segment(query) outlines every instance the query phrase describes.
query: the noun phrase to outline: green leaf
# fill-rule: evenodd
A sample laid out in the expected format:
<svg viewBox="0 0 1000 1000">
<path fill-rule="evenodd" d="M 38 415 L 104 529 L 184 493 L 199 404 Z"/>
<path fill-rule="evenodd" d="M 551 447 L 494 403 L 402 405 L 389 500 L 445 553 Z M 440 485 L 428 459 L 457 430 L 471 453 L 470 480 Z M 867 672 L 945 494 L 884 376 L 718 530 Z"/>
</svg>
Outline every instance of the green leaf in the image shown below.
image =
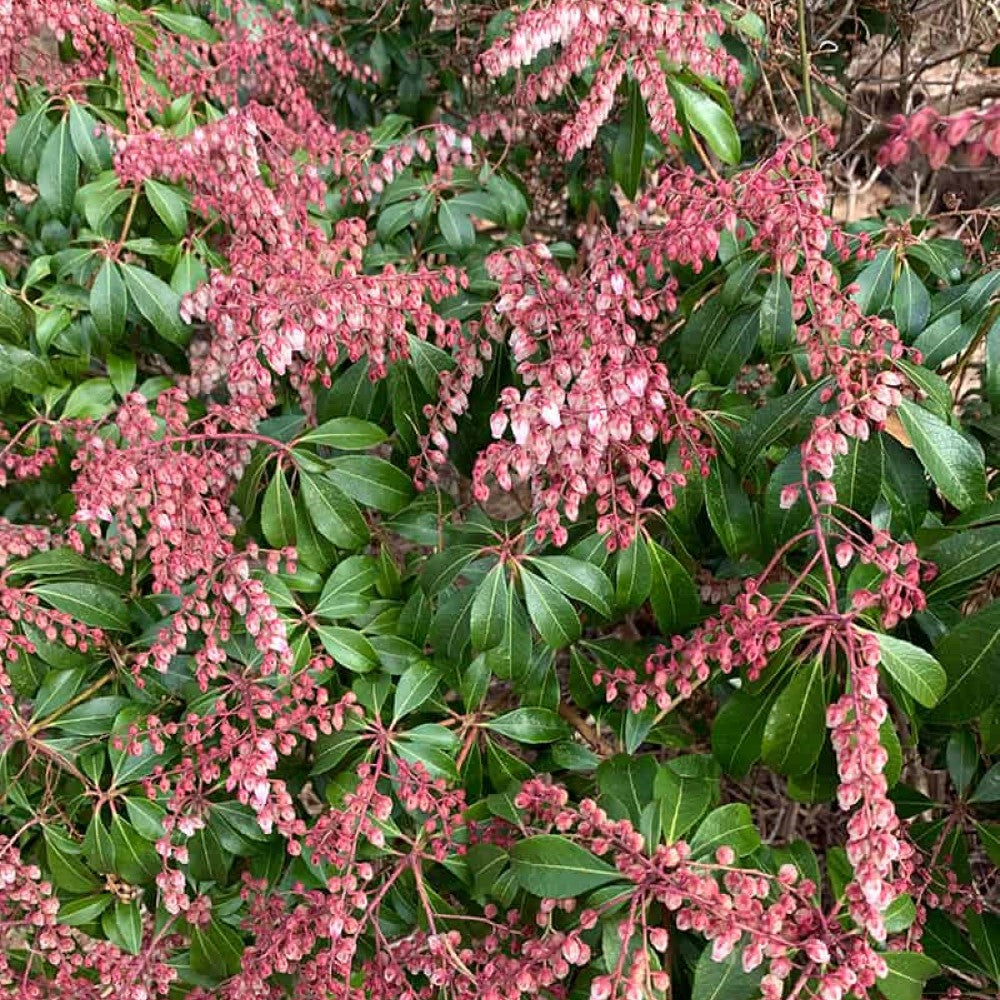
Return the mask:
<svg viewBox="0 0 1000 1000">
<path fill-rule="evenodd" d="M 83 668 L 66 669 L 50 671 L 39 688 L 34 700 L 32 720 L 40 720 L 70 701 L 81 687 L 85 673 Z"/>
<path fill-rule="evenodd" d="M 138 899 L 128 903 L 116 901 L 113 909 L 104 910 L 102 921 L 102 927 L 109 940 L 114 944 L 133 956 L 140 953 L 142 942 L 142 922 Z"/>
<path fill-rule="evenodd" d="M 652 583 L 651 563 L 646 541 L 642 536 L 637 536 L 628 547 L 619 550 L 616 557 L 615 602 L 618 610 L 633 610 L 639 607 L 649 595 Z"/>
<path fill-rule="evenodd" d="M 630 820 L 638 827 L 644 809 L 654 799 L 654 788 L 659 768 L 655 760 L 649 755 L 636 756 L 625 754 L 619 754 L 600 763 L 596 772 L 597 785 L 600 791 L 602 804 L 609 799 L 626 807 Z"/>
<path fill-rule="evenodd" d="M 892 285 L 893 271 L 895 263 L 895 254 L 893 250 L 884 249 L 877 252 L 873 260 L 864 267 L 855 280 L 858 290 L 852 296 L 861 311 L 869 315 L 878 314 L 883 308 L 888 298 Z"/>
<path fill-rule="evenodd" d="M 306 510 L 319 533 L 340 548 L 357 549 L 366 543 L 370 536 L 368 527 L 357 506 L 329 477 L 300 472 L 300 482 Z"/>
<path fill-rule="evenodd" d="M 660 818 L 663 839 L 668 844 L 676 842 L 690 830 L 712 804 L 712 787 L 705 781 L 686 779 L 678 775 L 666 764 L 659 769 L 655 783 L 655 794 L 660 806 Z"/>
<path fill-rule="evenodd" d="M 185 252 L 180 255 L 172 273 L 169 286 L 181 297 L 194 291 L 207 280 L 208 275 L 205 267 L 201 260 L 192 252 Z"/>
<path fill-rule="evenodd" d="M 418 708 L 432 695 L 442 676 L 441 670 L 428 662 L 423 660 L 413 663 L 399 678 L 394 699 L 393 722 L 397 721 Z"/>
<path fill-rule="evenodd" d="M 1000 762 L 989 769 L 977 786 L 969 801 L 973 802 L 990 803 L 1000 801 Z M 972 747 L 973 758 L 972 763 L 972 774 L 975 770 L 975 767 L 978 763 L 978 756 L 973 740 Z M 963 733 L 967 736 L 971 738 L 971 734 Z"/>
<path fill-rule="evenodd" d="M 647 121 L 646 110 L 638 82 L 631 78 L 626 85 L 628 95 L 624 118 L 619 126 L 615 144 L 612 154 L 612 175 L 629 200 L 634 200 L 638 191 L 642 173 L 647 130 Z"/>
<path fill-rule="evenodd" d="M 49 136 L 42 150 L 37 175 L 38 196 L 52 212 L 64 221 L 68 220 L 72 210 L 78 182 L 79 160 L 72 143 L 68 118 L 64 118 Z"/>
<path fill-rule="evenodd" d="M 916 404 L 904 399 L 898 410 L 901 421 L 923 465 L 943 496 L 957 508 L 963 510 L 984 499 L 986 491 L 986 477 L 981 453 L 966 437 L 935 416 Z"/>
<path fill-rule="evenodd" d="M 102 232 L 103 228 L 116 209 L 129 199 L 129 192 L 118 185 L 118 179 L 114 171 L 109 170 L 104 172 L 95 180 L 77 190 L 75 197 L 75 204 L 78 210 L 82 212 L 90 228 L 97 232 Z"/>
<path fill-rule="evenodd" d="M 183 196 L 174 188 L 153 179 L 145 179 L 143 187 L 150 205 L 172 235 L 179 237 L 183 237 L 187 229 L 187 208 Z"/>
<path fill-rule="evenodd" d="M 453 250 L 462 251 L 470 249 L 475 243 L 475 230 L 468 215 L 455 207 L 451 201 L 442 201 L 438 211 L 438 225 L 442 235 L 447 243 Z"/>
<path fill-rule="evenodd" d="M 484 724 L 486 728 L 517 742 L 527 744 L 544 744 L 571 737 L 571 731 L 566 723 L 556 712 L 544 708 L 522 707 L 495 718 Z"/>
<path fill-rule="evenodd" d="M 991 405 L 993 413 L 1000 412 L 1000 316 L 998 316 L 987 332 L 985 344 L 985 366 L 983 386 L 988 400 Z"/>
<path fill-rule="evenodd" d="M 1000 866 L 1000 823 L 976 823 L 975 828 L 983 849 L 995 866 Z"/>
<path fill-rule="evenodd" d="M 473 647 L 478 650 L 490 649 L 500 644 L 503 638 L 505 617 L 510 613 L 511 592 L 508 584 L 506 567 L 502 562 L 498 562 L 479 586 L 471 608 L 470 619 L 470 634 Z"/>
<path fill-rule="evenodd" d="M 86 896 L 66 901 L 61 903 L 58 914 L 59 923 L 67 926 L 76 927 L 84 926 L 94 921 L 111 905 L 113 898 L 110 894 L 105 892 Z"/>
<path fill-rule="evenodd" d="M 614 592 L 610 579 L 600 568 L 589 562 L 567 556 L 554 555 L 528 559 L 527 561 L 536 568 L 559 590 L 566 596 L 587 605 L 606 618 L 611 618 Z"/>
<path fill-rule="evenodd" d="M 946 692 L 933 711 L 933 719 L 937 722 L 954 724 L 968 721 L 978 716 L 1000 697 L 1000 602 L 995 602 L 981 612 L 963 619 L 940 640 L 935 648 L 935 657 L 944 669 L 948 679 Z"/>
<path fill-rule="evenodd" d="M 945 691 L 948 679 L 944 669 L 932 655 L 924 650 L 903 640 L 881 633 L 877 633 L 883 667 L 903 689 L 922 705 L 929 708 L 936 705 Z"/>
<path fill-rule="evenodd" d="M 762 297 L 759 313 L 759 338 L 762 350 L 769 356 L 789 350 L 793 342 L 794 325 L 790 287 L 781 270 L 776 270 L 767 289 Z"/>
<path fill-rule="evenodd" d="M 931 305 L 930 295 L 925 286 L 912 269 L 908 262 L 904 261 L 893 292 L 893 309 L 896 325 L 905 340 L 909 341 L 923 329 L 930 315 Z M 935 367 L 932 363 L 927 367 Z"/>
<path fill-rule="evenodd" d="M 745 777 L 752 766 L 761 756 L 764 731 L 774 698 L 750 694 L 741 690 L 733 693 L 720 708 L 713 722 L 711 736 L 713 754 L 728 774 L 738 779 Z"/>
<path fill-rule="evenodd" d="M 572 898 L 621 878 L 617 869 L 568 839 L 557 835 L 541 834 L 516 842 L 510 850 L 512 869 L 520 887 L 537 896 L 547 898 Z"/>
<path fill-rule="evenodd" d="M 90 312 L 99 334 L 116 340 L 124 331 L 127 314 L 128 298 L 125 286 L 117 265 L 113 260 L 106 259 L 95 277 L 90 296 Z"/>
<path fill-rule="evenodd" d="M 318 625 L 315 629 L 325 649 L 338 665 L 357 673 L 366 673 L 376 668 L 379 662 L 377 653 L 365 636 L 359 631 L 345 627 Z"/>
<path fill-rule="evenodd" d="M 732 847 L 738 857 L 744 857 L 757 849 L 761 842 L 759 834 L 754 826 L 748 805 L 741 803 L 733 803 L 716 808 L 702 821 L 690 843 L 693 859 L 704 859 L 713 857 L 718 848 L 725 845 Z"/>
<path fill-rule="evenodd" d="M 218 40 L 218 34 L 211 24 L 203 18 L 180 12 L 160 6 L 153 6 L 149 11 L 170 31 L 197 40 L 211 43 Z"/>
<path fill-rule="evenodd" d="M 379 425 L 354 417 L 336 417 L 305 433 L 298 440 L 299 444 L 314 444 L 341 450 L 363 450 L 374 447 L 386 440 L 386 434 Z"/>
<path fill-rule="evenodd" d="M 737 947 L 722 961 L 714 961 L 712 957 L 712 947 L 708 946 L 702 951 L 695 969 L 691 993 L 691 1000 L 753 1000 L 760 996 L 760 983 L 763 973 L 761 968 L 747 973 L 743 970 L 741 949 Z"/>
<path fill-rule="evenodd" d="M 83 624 L 102 629 L 121 630 L 129 628 L 130 622 L 128 607 L 124 605 L 120 594 L 104 586 L 83 582 L 67 581 L 33 585 L 32 591 L 38 598 L 55 608 L 68 614 Z"/>
<path fill-rule="evenodd" d="M 963 797 L 978 769 L 979 755 L 975 738 L 971 731 L 960 729 L 951 733 L 946 748 L 946 762 L 948 772 L 959 794 Z M 1000 770 L 998 770 L 997 778 L 1000 778 Z"/>
<path fill-rule="evenodd" d="M 365 611 L 372 599 L 368 596 L 375 586 L 378 576 L 378 565 L 372 557 L 367 555 L 355 555 L 341 561 L 326 581 L 313 614 L 322 618 L 334 619 L 352 617 Z"/>
<path fill-rule="evenodd" d="M 70 893 L 92 893 L 100 887 L 99 880 L 80 859 L 81 847 L 60 831 L 47 825 L 43 830 L 43 837 L 45 841 L 48 871 L 56 885 Z"/>
<path fill-rule="evenodd" d="M 735 473 L 726 465 L 717 460 L 712 463 L 711 472 L 705 483 L 705 500 L 710 522 L 727 553 L 734 559 L 739 559 L 754 547 L 754 529 L 753 510 L 749 499 Z"/>
<path fill-rule="evenodd" d="M 580 622 L 576 612 L 568 600 L 553 586 L 545 580 L 522 567 L 520 571 L 520 577 L 524 590 L 525 603 L 531 620 L 547 645 L 555 649 L 562 648 L 575 642 L 580 637 Z"/>
<path fill-rule="evenodd" d="M 69 123 L 72 142 L 77 154 L 82 162 L 91 173 L 97 174 L 111 167 L 112 161 L 110 143 L 104 130 L 99 128 L 98 124 L 91 114 L 78 103 L 71 100 L 69 104 Z"/>
<path fill-rule="evenodd" d="M 179 309 L 180 300 L 177 293 L 161 279 L 144 269 L 129 263 L 121 263 L 120 266 L 130 298 L 140 313 L 160 336 L 178 346 L 186 346 L 191 333 L 180 320 Z"/>
<path fill-rule="evenodd" d="M 995 914 L 984 910 L 981 914 L 969 907 L 965 912 L 969 936 L 974 948 L 994 982 L 1000 985 L 1000 918 Z"/>
<path fill-rule="evenodd" d="M 809 665 L 796 668 L 791 680 L 777 697 L 768 716 L 762 739 L 762 759 L 770 767 L 782 774 L 799 776 L 807 773 L 819 757 L 826 735 L 826 715 L 825 677 L 822 658 L 817 657 Z"/>
<path fill-rule="evenodd" d="M 295 517 L 294 500 L 282 469 L 279 467 L 275 472 L 265 494 L 261 512 L 261 526 L 267 541 L 273 548 L 282 548 L 293 544 L 295 540 Z"/>
<path fill-rule="evenodd" d="M 652 540 L 648 540 L 646 544 L 649 557 L 651 577 L 650 602 L 661 632 L 667 635 L 678 633 L 697 621 L 699 610 L 699 597 L 693 581 L 677 559 Z"/>
<path fill-rule="evenodd" d="M 52 127 L 47 117 L 50 101 L 45 101 L 18 117 L 7 135 L 4 156 L 8 165 L 17 178 L 27 183 L 34 183 L 36 179 L 41 153 L 44 148 L 46 138 L 52 133 Z"/>
<path fill-rule="evenodd" d="M 739 163 L 741 158 L 740 140 L 731 116 L 710 97 L 701 91 L 682 83 L 675 78 L 671 78 L 670 87 L 680 99 L 680 104 L 690 127 L 704 137 L 711 149 L 723 162 L 734 165 Z"/>
<path fill-rule="evenodd" d="M 879 990 L 888 1000 L 922 1000 L 925 982 L 939 972 L 940 968 L 937 962 L 925 954 L 906 952 L 887 952 L 882 955 L 888 967 L 888 973 L 886 977 L 875 981 Z"/>
<path fill-rule="evenodd" d="M 922 355 L 921 365 L 928 369 L 936 369 L 948 358 L 960 352 L 968 345 L 975 333 L 975 324 L 971 322 L 963 323 L 960 310 L 954 309 L 937 318 L 918 335 L 912 344 Z"/>
<path fill-rule="evenodd" d="M 938 568 L 937 574 L 927 587 L 928 596 L 950 596 L 964 589 L 966 584 L 983 578 L 1000 565 L 1000 524 L 956 532 L 920 554 Z"/>
<path fill-rule="evenodd" d="M 79 419 L 99 419 L 107 415 L 114 407 L 114 388 L 106 378 L 87 379 L 75 387 L 64 405 L 62 416 L 64 420 Z"/>
<path fill-rule="evenodd" d="M 818 382 L 775 399 L 756 410 L 748 421 L 738 430 L 734 444 L 734 450 L 739 459 L 739 470 L 744 471 L 750 468 L 765 449 L 779 440 L 803 419 L 818 414 L 820 406 L 819 395 L 829 382 L 826 378 Z"/>
<path fill-rule="evenodd" d="M 214 917 L 206 929 L 195 925 L 191 930 L 191 965 L 195 970 L 220 980 L 238 973 L 242 967 L 244 945 L 238 933 Z"/>
<path fill-rule="evenodd" d="M 52 724 L 56 727 L 73 735 L 84 736 L 98 736 L 107 733 L 119 711 L 129 703 L 127 698 L 117 696 L 100 696 L 88 700 L 70 710 Z"/>
<path fill-rule="evenodd" d="M 349 496 L 360 503 L 391 514 L 397 513 L 408 505 L 413 495 L 413 485 L 409 476 L 386 460 L 372 456 L 362 455 L 340 457 L 334 461 L 334 473 L 338 486 Z"/>
</svg>

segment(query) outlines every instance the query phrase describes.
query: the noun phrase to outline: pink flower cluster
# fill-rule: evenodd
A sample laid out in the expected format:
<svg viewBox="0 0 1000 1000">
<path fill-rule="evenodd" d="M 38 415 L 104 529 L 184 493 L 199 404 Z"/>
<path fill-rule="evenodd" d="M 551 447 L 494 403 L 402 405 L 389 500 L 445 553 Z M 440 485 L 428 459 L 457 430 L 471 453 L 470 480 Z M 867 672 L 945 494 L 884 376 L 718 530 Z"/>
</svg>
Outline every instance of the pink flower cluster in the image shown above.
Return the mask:
<svg viewBox="0 0 1000 1000">
<path fill-rule="evenodd" d="M 480 68 L 494 79 L 513 69 L 530 66 L 543 51 L 559 45 L 559 52 L 546 66 L 520 80 L 516 95 L 523 105 L 552 99 L 565 92 L 571 80 L 589 67 L 597 53 L 601 53 L 588 95 L 559 135 L 558 150 L 565 159 L 594 143 L 598 130 L 611 113 L 616 91 L 628 68 L 631 72 L 647 105 L 653 131 L 666 142 L 679 131 L 675 108 L 660 58 L 689 69 L 697 75 L 715 77 L 725 86 L 736 86 L 740 78 L 738 63 L 720 44 L 707 41 L 721 34 L 725 25 L 717 12 L 694 2 L 676 6 L 632 0 L 556 0 L 520 13 L 508 35 L 480 56 Z"/>
<path fill-rule="evenodd" d="M 848 994 L 863 998 L 887 970 L 885 962 L 856 930 L 846 930 L 811 901 L 816 887 L 788 864 L 775 875 L 737 866 L 733 848 L 721 846 L 711 858 L 695 859 L 686 841 L 649 846 L 628 820 L 612 820 L 593 800 L 583 799 L 578 806 L 570 805 L 566 791 L 537 778 L 527 781 L 514 801 L 535 830 L 556 830 L 600 857 L 606 857 L 634 887 L 620 938 L 626 942 L 638 934 L 642 942 L 662 952 L 668 941 L 667 929 L 649 920 L 650 910 L 657 903 L 671 913 L 677 929 L 694 931 L 712 942 L 712 958 L 720 962 L 739 946 L 745 971 L 767 965 L 760 987 L 764 1000 L 780 1000 L 787 985 L 796 996 L 810 979 L 816 980 L 814 995 L 822 1000 L 839 1000 Z M 664 990 L 670 982 L 640 961 L 641 975 L 626 967 L 627 947 L 622 947 L 622 958 L 610 975 L 596 977 L 591 986 L 591 1000 L 644 1000 L 650 989 Z M 583 928 L 595 926 L 606 906 L 581 912 L 579 922 Z"/>
<path fill-rule="evenodd" d="M 742 669 L 751 681 L 758 677 L 781 644 L 782 625 L 773 602 L 758 590 L 758 580 L 750 579 L 732 603 L 723 604 L 717 616 L 709 619 L 693 631 L 690 636 L 674 635 L 668 645 L 662 645 L 646 660 L 644 677 L 628 667 L 602 665 L 595 670 L 592 679 L 594 684 L 604 688 L 609 703 L 624 693 L 631 711 L 640 712 L 652 701 L 659 711 L 668 711 L 678 703 L 690 697 L 696 687 L 706 682 L 715 668 L 726 674 Z"/>
<path fill-rule="evenodd" d="M 17 91 L 19 82 L 34 83 L 43 79 L 49 94 L 81 94 L 86 82 L 104 76 L 113 58 L 125 99 L 130 125 L 140 127 L 148 122 L 139 97 L 146 95 L 136 58 L 134 41 L 127 27 L 93 0 L 5 0 L 0 6 L 0 151 L 16 118 Z M 75 58 L 63 61 L 53 50 L 53 43 L 60 44 L 71 40 Z"/>
<path fill-rule="evenodd" d="M 160 33 L 152 62 L 157 75 L 172 94 L 190 94 L 195 100 L 207 99 L 222 107 L 235 107 L 244 102 L 247 91 L 257 103 L 274 107 L 291 127 L 304 136 L 316 131 L 331 136 L 333 130 L 317 110 L 306 89 L 306 83 L 317 84 L 329 67 L 337 78 L 351 78 L 362 81 L 375 78 L 370 67 L 356 65 L 340 46 L 331 41 L 331 28 L 316 24 L 306 28 L 297 22 L 291 10 L 281 9 L 266 14 L 247 0 L 223 0 L 210 17 L 217 36 L 210 41 Z"/>
<path fill-rule="evenodd" d="M 507 341 L 526 391 L 505 387 L 490 426 L 497 441 L 479 454 L 473 474 L 474 495 L 482 501 L 489 495 L 491 481 L 509 492 L 516 478 L 530 483 L 536 506 L 537 537 L 565 544 L 567 531 L 561 520 L 577 521 L 583 504 L 595 497 L 599 532 L 610 532 L 609 547 L 627 546 L 635 536 L 648 500 L 655 496 L 668 509 L 674 505 L 674 490 L 684 484 L 688 472 L 707 474 L 707 462 L 712 453 L 692 409 L 672 386 L 665 366 L 657 360 L 655 348 L 640 344 L 635 325 L 641 320 L 650 321 L 674 304 L 671 290 L 644 287 L 642 258 L 624 242 L 607 233 L 589 262 L 589 273 L 579 277 L 565 274 L 542 246 L 492 256 L 488 264 L 500 287 L 496 303 L 483 320 L 491 339 Z M 679 468 L 671 468 L 651 454 L 655 444 L 674 444 Z M 508 428 L 514 441 L 502 439 Z"/>
<path fill-rule="evenodd" d="M 923 107 L 909 117 L 898 115 L 889 122 L 891 137 L 879 151 L 878 160 L 882 166 L 898 165 L 906 160 L 914 147 L 925 155 L 931 168 L 935 170 L 941 168 L 956 151 L 962 152 L 964 163 L 971 167 L 981 166 L 989 156 L 1000 157 L 1000 102 L 981 108 L 969 108 L 952 115 L 942 115 L 930 106 Z"/>
<path fill-rule="evenodd" d="M 896 885 L 906 877 L 899 874 L 897 866 L 911 857 L 912 847 L 898 836 L 900 823 L 889 797 L 884 770 L 889 756 L 880 739 L 880 728 L 888 715 L 888 709 L 878 690 L 878 664 L 882 658 L 876 634 L 851 629 L 842 639 L 849 666 L 849 690 L 827 710 L 827 723 L 830 728 L 840 776 L 838 799 L 843 810 L 859 807 L 848 823 L 847 853 L 854 869 L 854 879 L 847 889 L 847 898 L 852 918 L 878 941 L 884 941 L 886 936 L 883 913 L 897 895 Z"/>
</svg>

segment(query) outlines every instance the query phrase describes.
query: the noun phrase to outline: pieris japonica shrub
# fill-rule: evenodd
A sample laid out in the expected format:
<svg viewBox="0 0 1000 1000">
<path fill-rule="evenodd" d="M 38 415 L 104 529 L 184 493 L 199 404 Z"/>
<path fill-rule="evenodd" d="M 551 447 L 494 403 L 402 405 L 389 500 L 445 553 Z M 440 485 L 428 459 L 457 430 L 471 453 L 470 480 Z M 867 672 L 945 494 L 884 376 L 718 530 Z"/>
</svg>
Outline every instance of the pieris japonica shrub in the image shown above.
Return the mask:
<svg viewBox="0 0 1000 1000">
<path fill-rule="evenodd" d="M 1000 857 L 1000 662 L 1000 509 L 992 502 L 1000 396 L 1000 272 L 981 270 L 955 241 L 901 211 L 848 227 L 832 219 L 822 163 L 833 137 L 816 121 L 764 142 L 733 113 L 769 44 L 756 13 L 724 3 L 569 0 L 503 3 L 0 0 L 2 520 L 0 524 L 0 995 L 18 1000 L 572 998 L 603 1000 L 993 996 L 1000 983 L 1000 918 L 992 867 Z M 998 154 L 995 115 L 956 121 L 920 117 L 887 129 L 884 163 L 969 145 L 975 157 Z M 953 390 L 969 372 L 979 375 L 958 408 Z"/>
</svg>

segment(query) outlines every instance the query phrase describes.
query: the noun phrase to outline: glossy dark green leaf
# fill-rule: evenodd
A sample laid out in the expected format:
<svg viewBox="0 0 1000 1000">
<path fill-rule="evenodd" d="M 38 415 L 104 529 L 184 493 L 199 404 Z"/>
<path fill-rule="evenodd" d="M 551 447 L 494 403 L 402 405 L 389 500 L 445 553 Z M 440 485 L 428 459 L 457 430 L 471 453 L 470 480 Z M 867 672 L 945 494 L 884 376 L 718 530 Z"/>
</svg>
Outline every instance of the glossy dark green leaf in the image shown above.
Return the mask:
<svg viewBox="0 0 1000 1000">
<path fill-rule="evenodd" d="M 759 313 L 759 337 L 762 351 L 769 356 L 789 350 L 793 342 L 794 325 L 792 309 L 791 291 L 787 280 L 781 271 L 777 270 L 773 275 L 769 285 L 762 298 Z"/>
<path fill-rule="evenodd" d="M 633 610 L 640 606 L 649 595 L 652 583 L 652 573 L 649 553 L 645 539 L 641 536 L 635 538 L 629 547 L 618 550 L 616 558 L 615 603 L 620 610 Z"/>
<path fill-rule="evenodd" d="M 470 249 L 475 244 L 475 230 L 468 214 L 454 205 L 452 201 L 445 200 L 441 204 L 438 211 L 438 226 L 446 242 L 453 250 L 462 251 Z"/>
<path fill-rule="evenodd" d="M 532 622 L 544 640 L 550 647 L 558 649 L 571 644 L 580 637 L 580 622 L 577 612 L 563 594 L 543 578 L 522 568 L 519 575 L 524 591 L 524 596 L 527 610 Z"/>
<path fill-rule="evenodd" d="M 986 479 L 982 455 L 969 439 L 923 408 L 904 399 L 899 408 L 900 419 L 912 442 L 913 447 L 931 478 L 943 496 L 959 510 L 963 510 L 982 500 L 986 492 Z"/>
<path fill-rule="evenodd" d="M 895 254 L 893 250 L 884 249 L 878 251 L 873 259 L 861 271 L 855 279 L 858 290 L 854 293 L 853 298 L 863 313 L 873 315 L 879 313 L 885 305 L 892 288 Z"/>
<path fill-rule="evenodd" d="M 971 322 L 963 322 L 961 312 L 957 309 L 946 313 L 936 319 L 920 333 L 913 342 L 913 346 L 921 352 L 921 364 L 930 370 L 940 365 L 948 358 L 964 350 L 975 334 L 975 325 Z"/>
<path fill-rule="evenodd" d="M 996 602 L 980 612 L 962 620 L 938 642 L 934 650 L 935 657 L 947 673 L 947 687 L 944 695 L 933 711 L 933 718 L 938 722 L 954 724 L 968 721 L 978 716 L 1000 697 L 1000 602 Z"/>
<path fill-rule="evenodd" d="M 299 439 L 299 443 L 306 443 L 328 447 L 340 450 L 364 450 L 382 443 L 386 438 L 385 432 L 376 424 L 354 417 L 336 417 L 305 433 Z"/>
<path fill-rule="evenodd" d="M 352 455 L 339 458 L 334 461 L 334 477 L 340 489 L 349 496 L 363 505 L 372 507 L 390 514 L 397 513 L 407 506 L 413 495 L 413 486 L 410 476 L 384 459 L 366 455 Z"/>
<path fill-rule="evenodd" d="M 112 159 L 110 143 L 105 131 L 82 105 L 74 101 L 69 102 L 69 122 L 71 138 L 76 152 L 83 164 L 91 173 L 97 174 L 112 167 Z"/>
<path fill-rule="evenodd" d="M 924 994 L 924 985 L 928 979 L 937 974 L 940 968 L 937 962 L 925 954 L 912 952 L 886 952 L 883 957 L 888 967 L 888 976 L 876 981 L 878 989 L 887 1000 L 921 1000 Z"/>
<path fill-rule="evenodd" d="M 327 579 L 314 610 L 316 617 L 329 619 L 348 618 L 364 612 L 372 600 L 371 594 L 378 579 L 378 565 L 372 556 L 364 555 L 355 555 L 341 561 Z"/>
<path fill-rule="evenodd" d="M 708 946 L 702 952 L 695 968 L 690 1000 L 756 1000 L 760 995 L 760 981 L 764 971 L 759 968 L 750 972 L 743 971 L 741 953 L 738 947 L 721 961 L 714 961 L 712 954 L 712 947 Z"/>
<path fill-rule="evenodd" d="M 294 500 L 283 471 L 280 467 L 274 473 L 265 494 L 261 511 L 261 526 L 265 537 L 271 546 L 279 549 L 293 544 L 295 540 L 295 513 Z"/>
<path fill-rule="evenodd" d="M 568 839 L 555 835 L 541 834 L 516 842 L 509 851 L 512 869 L 522 888 L 534 895 L 547 898 L 572 898 L 616 880 L 621 877 L 614 867 Z"/>
<path fill-rule="evenodd" d="M 690 842 L 692 857 L 699 859 L 711 859 L 719 847 L 726 846 L 732 847 L 738 857 L 744 857 L 758 848 L 761 842 L 760 836 L 756 829 L 748 806 L 743 803 L 731 803 L 717 808 L 707 815 L 698 827 Z"/>
<path fill-rule="evenodd" d="M 71 214 L 78 182 L 79 160 L 72 142 L 68 118 L 64 118 L 62 122 L 51 132 L 41 152 L 37 175 L 39 197 L 53 213 L 65 221 Z"/>
<path fill-rule="evenodd" d="M 923 329 L 930 315 L 931 305 L 930 295 L 923 283 L 912 269 L 908 262 L 904 261 L 894 287 L 892 305 L 896 325 L 905 340 L 909 341 Z"/>
<path fill-rule="evenodd" d="M 809 771 L 818 758 L 826 736 L 826 706 L 824 665 L 820 657 L 810 663 L 796 668 L 791 679 L 774 701 L 767 719 L 762 738 L 762 758 L 767 765 L 780 773 L 788 775 L 802 775 Z"/>
<path fill-rule="evenodd" d="M 150 205 L 172 235 L 182 237 L 187 229 L 187 208 L 184 198 L 177 190 L 170 186 L 149 177 L 144 182 L 143 186 L 146 197 Z"/>
<path fill-rule="evenodd" d="M 326 475 L 314 475 L 300 471 L 300 480 L 305 508 L 319 533 L 340 548 L 357 549 L 366 543 L 370 535 L 368 527 L 356 504 Z"/>
<path fill-rule="evenodd" d="M 395 693 L 393 715 L 394 722 L 417 710 L 433 693 L 440 681 L 442 674 L 441 670 L 428 662 L 420 660 L 414 663 L 399 678 Z"/>
<path fill-rule="evenodd" d="M 740 162 L 741 154 L 740 139 L 730 114 L 704 92 L 672 78 L 670 82 L 671 88 L 678 97 L 686 119 L 690 127 L 705 139 L 710 149 L 726 164 L 736 164 Z"/>
<path fill-rule="evenodd" d="M 568 724 L 554 711 L 544 708 L 525 707 L 510 711 L 485 723 L 486 728 L 519 743 L 532 744 L 541 744 L 569 738 L 571 734 Z"/>
<path fill-rule="evenodd" d="M 130 263 L 121 263 L 120 267 L 130 299 L 157 334 L 175 345 L 184 346 L 190 338 L 190 332 L 180 318 L 179 311 L 180 297 L 170 286 L 149 271 Z"/>
<path fill-rule="evenodd" d="M 623 117 L 619 125 L 616 141 L 612 153 L 612 174 L 629 200 L 634 200 L 638 191 L 642 172 L 647 130 L 647 118 L 646 109 L 638 83 L 630 79 L 626 85 L 627 95 Z"/>
<path fill-rule="evenodd" d="M 611 581 L 599 567 L 583 560 L 561 555 L 552 555 L 529 559 L 530 565 L 537 569 L 558 589 L 566 596 L 587 605 L 605 617 L 611 617 L 614 592 Z"/>
<path fill-rule="evenodd" d="M 749 499 L 735 473 L 726 465 L 716 460 L 711 467 L 711 472 L 705 483 L 705 502 L 711 524 L 727 553 L 734 559 L 738 559 L 754 547 L 755 532 L 753 510 Z"/>
<path fill-rule="evenodd" d="M 98 584 L 74 581 L 55 581 L 36 585 L 31 589 L 39 599 L 55 608 L 68 614 L 76 620 L 92 627 L 113 630 L 123 630 L 128 628 L 130 623 L 129 608 L 123 603 L 119 594 L 107 587 Z"/>
<path fill-rule="evenodd" d="M 473 646 L 478 650 L 489 649 L 498 645 L 503 639 L 505 618 L 510 612 L 511 593 L 507 577 L 507 567 L 499 561 L 479 586 L 471 608 L 470 633 Z"/>
<path fill-rule="evenodd" d="M 665 635 L 679 632 L 691 625 L 697 620 L 699 609 L 699 597 L 693 580 L 677 559 L 654 541 L 650 540 L 646 543 L 650 566 L 650 588 L 649 599 L 658 625 Z"/>
<path fill-rule="evenodd" d="M 745 777 L 754 763 L 760 758 L 765 725 L 771 710 L 774 698 L 774 693 L 753 695 L 737 690 L 725 701 L 713 720 L 711 737 L 713 754 L 728 774 L 738 779 Z"/>
<path fill-rule="evenodd" d="M 929 708 L 937 704 L 946 690 L 948 678 L 941 664 L 929 653 L 917 646 L 892 636 L 877 632 L 883 667 L 903 689 L 922 705 Z"/>
</svg>

